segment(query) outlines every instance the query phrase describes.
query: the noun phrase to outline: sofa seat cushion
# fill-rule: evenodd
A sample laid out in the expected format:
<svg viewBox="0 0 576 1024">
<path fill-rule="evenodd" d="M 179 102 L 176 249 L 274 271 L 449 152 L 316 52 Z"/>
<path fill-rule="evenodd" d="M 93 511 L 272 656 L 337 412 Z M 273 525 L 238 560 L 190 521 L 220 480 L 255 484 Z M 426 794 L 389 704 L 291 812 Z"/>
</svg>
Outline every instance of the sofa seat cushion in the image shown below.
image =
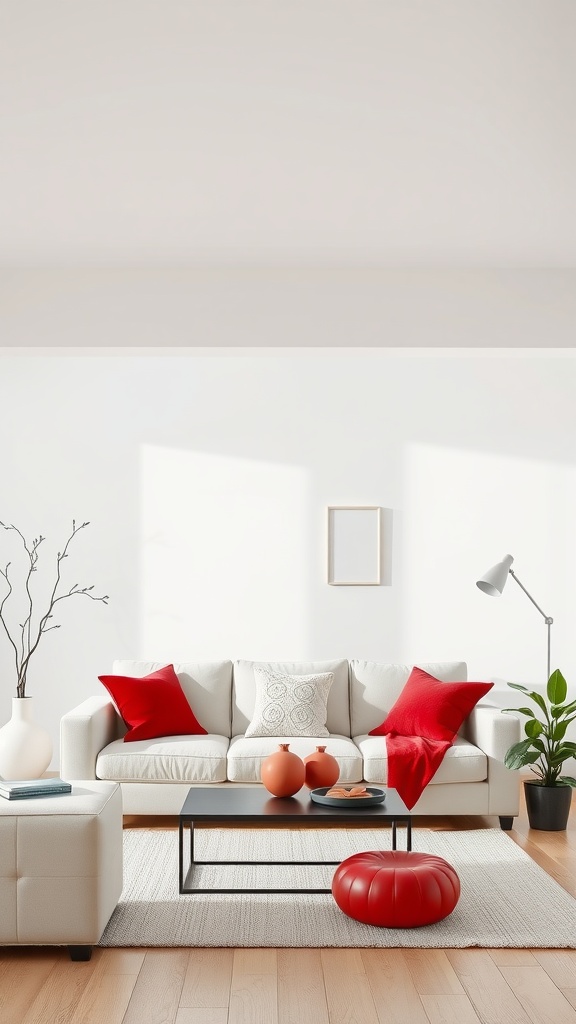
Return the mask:
<svg viewBox="0 0 576 1024">
<path fill-rule="evenodd" d="M 227 770 L 229 782 L 256 783 L 261 781 L 261 764 L 266 757 L 278 750 L 280 743 L 288 743 L 290 751 L 302 758 L 315 751 L 317 745 L 326 746 L 326 751 L 336 758 L 340 767 L 340 782 L 354 783 L 362 781 L 362 757 L 358 748 L 349 737 L 338 735 L 326 737 L 311 738 L 307 737 L 252 737 L 236 736 L 231 740 L 227 758 L 228 764 Z"/>
<path fill-rule="evenodd" d="M 440 784 L 481 782 L 486 780 L 488 768 L 486 755 L 477 747 L 458 735 L 448 749 L 440 766 L 431 780 L 429 785 Z M 385 737 L 361 735 L 354 738 L 363 758 L 364 772 L 364 781 L 373 784 L 382 784 L 387 782 L 388 774 L 388 763 Z"/>
<path fill-rule="evenodd" d="M 185 735 L 138 741 L 127 744 L 120 738 L 101 749 L 96 762 L 96 774 L 98 778 L 122 782 L 131 782 L 135 781 L 209 783 L 226 781 L 226 755 L 229 743 L 229 738 L 214 734 L 189 736 Z"/>
</svg>

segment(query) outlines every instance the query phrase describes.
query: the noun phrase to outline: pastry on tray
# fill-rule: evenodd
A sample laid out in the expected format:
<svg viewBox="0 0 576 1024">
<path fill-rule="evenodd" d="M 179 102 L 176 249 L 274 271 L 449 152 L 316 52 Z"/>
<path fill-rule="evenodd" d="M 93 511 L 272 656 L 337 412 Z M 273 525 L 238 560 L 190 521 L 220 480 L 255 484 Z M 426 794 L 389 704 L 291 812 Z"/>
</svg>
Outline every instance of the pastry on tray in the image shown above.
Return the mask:
<svg viewBox="0 0 576 1024">
<path fill-rule="evenodd" d="M 336 786 L 327 791 L 325 795 L 328 797 L 341 798 L 361 798 L 370 797 L 371 795 L 365 787 L 351 787 L 349 790 L 341 786 Z"/>
</svg>

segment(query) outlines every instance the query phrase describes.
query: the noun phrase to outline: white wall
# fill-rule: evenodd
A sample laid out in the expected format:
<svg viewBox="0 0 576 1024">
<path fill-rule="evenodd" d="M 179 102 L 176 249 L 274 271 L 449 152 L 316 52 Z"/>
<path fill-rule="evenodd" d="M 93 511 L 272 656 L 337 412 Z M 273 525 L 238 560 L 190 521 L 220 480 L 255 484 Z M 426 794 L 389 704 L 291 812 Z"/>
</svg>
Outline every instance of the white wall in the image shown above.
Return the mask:
<svg viewBox="0 0 576 1024">
<path fill-rule="evenodd" d="M 576 321 L 576 235 L 573 41 L 576 7 L 565 0 L 443 0 L 409 3 L 333 0 L 273 5 L 263 0 L 173 0 L 75 5 L 22 0 L 3 21 L 0 48 L 4 85 L 0 275 L 0 517 L 48 538 L 41 551 L 54 554 L 73 516 L 93 521 L 72 552 L 70 582 L 91 583 L 112 595 L 109 607 L 73 600 L 62 606 L 62 629 L 45 637 L 31 668 L 30 687 L 56 740 L 60 713 L 98 688 L 96 677 L 117 656 L 356 655 L 377 658 L 465 657 L 473 675 L 541 680 L 545 627 L 512 580 L 501 601 L 489 601 L 472 586 L 477 574 L 510 549 L 519 574 L 555 620 L 553 654 L 570 679 L 576 678 L 569 628 L 574 618 L 574 325 Z M 325 505 L 364 502 L 385 508 L 384 584 L 377 588 L 330 588 L 325 584 Z M 10 713 L 11 651 L 0 638 L 0 722 Z M 466 352 L 468 346 L 510 347 L 518 353 Z M 111 354 L 89 357 L 81 346 L 111 346 Z M 180 347 L 179 357 L 152 353 L 166 346 Z M 419 354 L 379 349 L 418 346 Z"/>
<path fill-rule="evenodd" d="M 574 522 L 576 518 L 576 360 L 572 352 L 420 351 L 268 351 L 118 354 L 1 354 L 0 359 L 0 518 L 16 523 L 28 536 L 45 533 L 47 554 L 64 540 L 71 517 L 92 521 L 69 558 L 66 579 L 110 594 L 109 607 L 75 598 L 61 605 L 61 629 L 45 636 L 29 673 L 29 690 L 56 739 L 60 714 L 100 688 L 96 675 L 108 671 L 114 658 L 356 657 L 410 661 L 458 658 L 468 660 L 471 678 L 502 677 L 539 684 L 545 675 L 545 625 L 512 580 L 499 601 L 487 598 L 473 585 L 480 573 L 510 550 L 518 575 L 553 618 L 553 659 L 575 687 L 576 663 L 571 627 L 576 615 Z M 325 508 L 330 504 L 379 504 L 385 509 L 384 584 L 379 587 L 329 587 L 326 582 Z M 9 649 L 0 636 L 0 720 L 6 720 L 14 684 Z M 8 535 L 0 534 L 3 563 Z"/>
</svg>

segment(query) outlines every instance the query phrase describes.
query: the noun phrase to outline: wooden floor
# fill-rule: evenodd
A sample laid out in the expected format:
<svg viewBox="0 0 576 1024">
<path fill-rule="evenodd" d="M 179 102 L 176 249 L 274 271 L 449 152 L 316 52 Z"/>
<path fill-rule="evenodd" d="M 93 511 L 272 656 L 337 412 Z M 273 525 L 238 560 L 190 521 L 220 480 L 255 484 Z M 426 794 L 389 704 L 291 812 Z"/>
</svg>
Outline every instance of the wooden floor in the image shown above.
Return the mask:
<svg viewBox="0 0 576 1024">
<path fill-rule="evenodd" d="M 475 1024 L 576 1024 L 576 950 L 398 949 L 95 949 L 90 963 L 71 963 L 65 950 L 0 948 L 0 1024 Z M 509 836 L 576 898 L 576 813 L 575 800 L 567 833 L 532 832 L 523 813 Z M 418 819 L 418 826 L 446 829 L 497 827 L 497 818 L 450 818 Z M 167 828 L 167 819 L 147 819 L 140 824 Z"/>
</svg>

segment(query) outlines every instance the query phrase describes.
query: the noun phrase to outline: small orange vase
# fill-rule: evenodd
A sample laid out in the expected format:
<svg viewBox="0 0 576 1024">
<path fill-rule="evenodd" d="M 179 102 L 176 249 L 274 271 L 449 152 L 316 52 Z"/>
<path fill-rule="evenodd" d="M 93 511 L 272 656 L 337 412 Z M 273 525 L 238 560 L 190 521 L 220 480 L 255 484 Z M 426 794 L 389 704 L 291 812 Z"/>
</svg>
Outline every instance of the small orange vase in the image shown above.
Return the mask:
<svg viewBox="0 0 576 1024">
<path fill-rule="evenodd" d="M 294 753 L 289 751 L 289 744 L 280 744 L 278 750 L 263 760 L 261 767 L 261 780 L 267 790 L 275 796 L 282 797 L 291 796 L 303 787 L 305 780 L 305 769 L 303 761 Z"/>
<path fill-rule="evenodd" d="M 311 790 L 321 787 L 329 787 L 334 785 L 338 780 L 340 773 L 340 769 L 336 758 L 332 755 L 326 752 L 326 746 L 318 746 L 315 752 L 304 758 L 305 772 L 305 783 Z"/>
</svg>

